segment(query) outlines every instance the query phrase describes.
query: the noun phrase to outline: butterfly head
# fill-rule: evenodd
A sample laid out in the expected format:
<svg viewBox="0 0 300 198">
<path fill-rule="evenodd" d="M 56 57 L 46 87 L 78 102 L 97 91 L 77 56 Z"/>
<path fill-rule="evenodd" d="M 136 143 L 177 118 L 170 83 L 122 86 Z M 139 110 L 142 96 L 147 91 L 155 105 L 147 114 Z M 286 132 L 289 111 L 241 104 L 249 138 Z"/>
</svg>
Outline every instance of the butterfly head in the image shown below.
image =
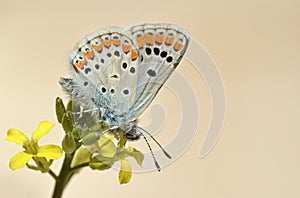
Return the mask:
<svg viewBox="0 0 300 198">
<path fill-rule="evenodd" d="M 122 126 L 121 125 L 121 129 L 125 131 L 126 138 L 129 140 L 138 140 L 140 138 L 141 134 L 138 130 L 137 124 L 135 119 L 134 121 L 131 122 Z"/>
</svg>

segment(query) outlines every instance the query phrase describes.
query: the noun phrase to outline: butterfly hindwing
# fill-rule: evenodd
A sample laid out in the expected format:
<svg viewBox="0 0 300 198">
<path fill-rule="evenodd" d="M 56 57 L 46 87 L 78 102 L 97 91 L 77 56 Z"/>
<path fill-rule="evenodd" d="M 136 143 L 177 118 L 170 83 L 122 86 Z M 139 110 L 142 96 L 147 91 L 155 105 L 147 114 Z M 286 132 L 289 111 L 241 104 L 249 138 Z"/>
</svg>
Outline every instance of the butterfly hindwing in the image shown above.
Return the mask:
<svg viewBox="0 0 300 198">
<path fill-rule="evenodd" d="M 131 27 L 129 30 L 134 37 L 140 53 L 143 59 L 139 66 L 139 70 L 138 83 L 136 89 L 135 101 L 129 112 L 132 118 L 138 117 L 148 106 L 154 98 L 162 86 L 174 71 L 181 60 L 188 46 L 190 38 L 189 33 L 177 26 L 168 24 L 144 24 Z"/>
</svg>

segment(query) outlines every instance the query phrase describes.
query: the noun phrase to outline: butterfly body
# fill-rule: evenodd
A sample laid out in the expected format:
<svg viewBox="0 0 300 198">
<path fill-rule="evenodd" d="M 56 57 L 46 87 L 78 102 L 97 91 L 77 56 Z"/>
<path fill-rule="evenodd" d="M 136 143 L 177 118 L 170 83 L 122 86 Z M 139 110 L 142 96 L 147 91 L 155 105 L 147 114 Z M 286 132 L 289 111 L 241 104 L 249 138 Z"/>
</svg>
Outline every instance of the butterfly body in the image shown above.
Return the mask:
<svg viewBox="0 0 300 198">
<path fill-rule="evenodd" d="M 102 112 L 99 119 L 107 123 L 111 127 L 119 127 L 124 130 L 127 137 L 132 140 L 137 139 L 141 136 L 136 121 L 138 117 L 149 105 L 165 82 L 176 68 L 183 56 L 188 46 L 190 37 L 188 32 L 175 25 L 167 24 L 142 24 L 126 29 L 112 27 L 99 30 L 87 36 L 81 41 L 76 46 L 71 54 L 69 64 L 73 74 L 73 79 L 67 78 L 61 78 L 60 83 L 66 92 L 75 100 L 79 102 L 89 109 L 98 109 Z"/>
</svg>

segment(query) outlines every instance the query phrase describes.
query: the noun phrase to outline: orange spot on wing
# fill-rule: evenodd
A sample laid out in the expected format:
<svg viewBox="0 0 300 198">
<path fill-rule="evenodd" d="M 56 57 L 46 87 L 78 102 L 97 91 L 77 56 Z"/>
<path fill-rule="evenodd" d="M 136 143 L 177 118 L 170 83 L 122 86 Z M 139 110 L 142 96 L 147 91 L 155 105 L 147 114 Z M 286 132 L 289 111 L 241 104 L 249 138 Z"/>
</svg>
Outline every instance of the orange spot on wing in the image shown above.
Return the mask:
<svg viewBox="0 0 300 198">
<path fill-rule="evenodd" d="M 137 59 L 138 55 L 137 51 L 136 50 L 132 50 L 131 53 L 131 58 L 133 61 Z"/>
<path fill-rule="evenodd" d="M 174 44 L 174 47 L 175 51 L 178 51 L 182 49 L 183 45 L 181 43 L 177 42 Z"/>
<path fill-rule="evenodd" d="M 156 34 L 156 36 L 155 41 L 160 44 L 162 44 L 164 40 L 164 35 L 162 34 Z"/>
<path fill-rule="evenodd" d="M 84 56 L 89 59 L 93 59 L 94 57 L 94 52 L 92 51 L 88 51 L 84 53 Z"/>
<path fill-rule="evenodd" d="M 119 46 L 121 42 L 120 41 L 119 39 L 112 39 L 112 44 L 116 46 Z"/>
<path fill-rule="evenodd" d="M 165 44 L 169 45 L 173 45 L 172 44 L 174 40 L 174 36 L 166 36 L 165 43 Z"/>
<path fill-rule="evenodd" d="M 150 45 L 153 45 L 155 41 L 154 35 L 152 35 L 148 33 L 147 33 L 144 35 L 146 43 Z"/>
<path fill-rule="evenodd" d="M 83 61 L 79 61 L 79 62 L 74 64 L 77 68 L 82 69 L 83 69 L 84 65 L 88 62 L 85 60 L 81 60 Z"/>
<path fill-rule="evenodd" d="M 136 36 L 136 41 L 139 48 L 140 48 L 144 46 L 144 37 L 142 36 L 138 36 L 137 38 Z"/>
<path fill-rule="evenodd" d="M 92 48 L 98 52 L 101 52 L 102 50 L 102 45 L 92 45 Z"/>
<path fill-rule="evenodd" d="M 111 41 L 109 40 L 102 40 L 103 45 L 108 48 L 109 47 L 111 46 Z"/>
<path fill-rule="evenodd" d="M 123 43 L 122 48 L 125 54 L 129 52 L 131 48 L 131 46 L 129 45 L 124 44 Z"/>
</svg>

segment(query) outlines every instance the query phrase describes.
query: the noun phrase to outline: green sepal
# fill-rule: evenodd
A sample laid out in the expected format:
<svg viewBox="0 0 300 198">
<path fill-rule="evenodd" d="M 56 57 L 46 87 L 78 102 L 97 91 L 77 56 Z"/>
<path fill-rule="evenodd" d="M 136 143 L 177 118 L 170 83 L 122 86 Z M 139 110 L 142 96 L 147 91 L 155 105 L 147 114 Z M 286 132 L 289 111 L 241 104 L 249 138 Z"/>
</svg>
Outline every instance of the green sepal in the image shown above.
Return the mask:
<svg viewBox="0 0 300 198">
<path fill-rule="evenodd" d="M 124 160 L 120 160 L 121 164 L 121 168 L 119 172 L 119 176 L 118 177 L 120 184 L 126 184 L 130 182 L 132 176 L 132 172 L 130 164 L 128 161 L 123 159 Z"/>
<path fill-rule="evenodd" d="M 74 149 L 75 151 L 76 146 L 74 138 L 72 134 L 73 133 L 66 133 L 65 137 L 63 139 L 62 143 L 62 147 L 65 153 L 73 153 Z"/>
<path fill-rule="evenodd" d="M 90 168 L 94 170 L 106 170 L 111 168 L 114 162 L 113 159 L 109 158 L 103 158 L 100 160 L 99 161 L 99 156 L 95 157 L 93 157 L 89 163 Z"/>
<path fill-rule="evenodd" d="M 74 157 L 72 161 L 71 166 L 72 168 L 79 165 L 83 164 L 88 163 L 90 162 L 91 156 L 92 155 L 90 151 L 85 147 L 81 147 L 77 149 L 74 155 Z"/>
<path fill-rule="evenodd" d="M 37 168 L 43 173 L 45 173 L 49 172 L 50 169 L 49 168 L 52 163 L 53 162 L 49 162 L 46 158 L 42 157 L 39 157 L 33 156 L 33 158 L 32 158 L 35 162 L 37 166 Z"/>
<path fill-rule="evenodd" d="M 71 115 L 69 113 L 65 113 L 65 115 L 64 113 L 61 121 L 64 131 L 67 133 L 71 132 L 73 129 L 73 123 Z"/>
<path fill-rule="evenodd" d="M 81 139 L 81 138 L 79 134 L 79 129 L 74 127 L 72 131 L 72 134 L 76 142 L 77 141 Z"/>
<path fill-rule="evenodd" d="M 66 112 L 66 111 L 65 107 L 61 98 L 57 97 L 56 100 L 56 114 L 58 122 L 61 123 L 62 121 L 63 116 Z"/>
</svg>

